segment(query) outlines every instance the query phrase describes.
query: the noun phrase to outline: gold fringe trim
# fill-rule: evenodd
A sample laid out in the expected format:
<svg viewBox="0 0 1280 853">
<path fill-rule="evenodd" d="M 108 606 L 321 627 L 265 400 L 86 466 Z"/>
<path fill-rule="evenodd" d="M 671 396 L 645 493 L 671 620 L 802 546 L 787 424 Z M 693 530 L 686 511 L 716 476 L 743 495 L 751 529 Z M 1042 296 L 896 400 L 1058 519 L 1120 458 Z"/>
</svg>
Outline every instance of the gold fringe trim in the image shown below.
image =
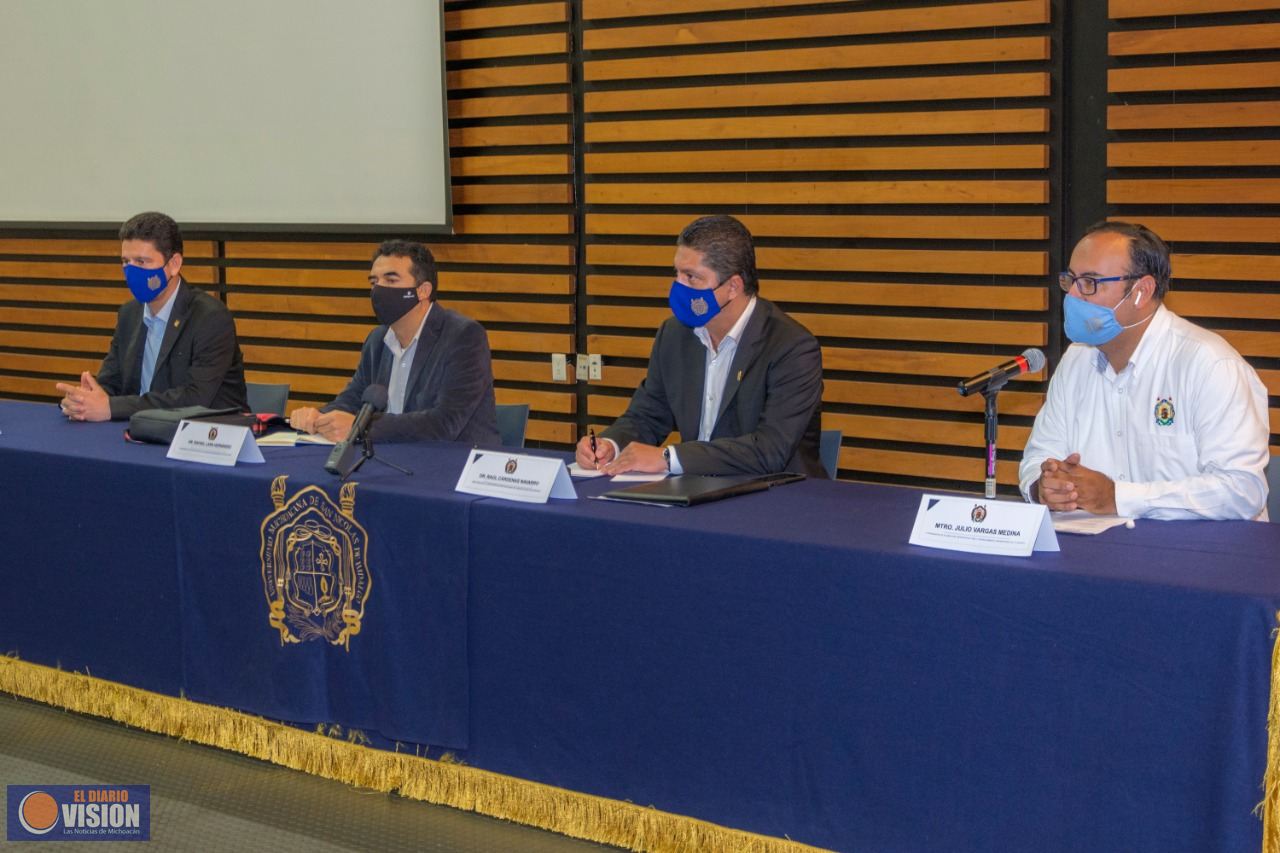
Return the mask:
<svg viewBox="0 0 1280 853">
<path fill-rule="evenodd" d="M 692 853 L 696 851 L 733 851 L 737 853 L 798 853 L 820 849 L 787 840 L 745 832 L 676 814 L 550 786 L 459 764 L 370 748 L 299 729 L 236 711 L 158 694 L 85 675 L 0 657 L 0 690 L 79 713 L 107 718 L 136 728 L 231 751 L 351 785 L 474 812 L 599 843 L 655 853 Z M 1275 693 L 1273 688 L 1272 753 L 1275 757 Z"/>
<path fill-rule="evenodd" d="M 1263 813 L 1263 853 L 1280 853 L 1280 629 L 1272 632 L 1274 637 L 1268 719 L 1268 744 L 1267 763 L 1263 786 L 1264 796 L 1261 806 Z M 1280 622 L 1280 611 L 1275 616 Z"/>
</svg>

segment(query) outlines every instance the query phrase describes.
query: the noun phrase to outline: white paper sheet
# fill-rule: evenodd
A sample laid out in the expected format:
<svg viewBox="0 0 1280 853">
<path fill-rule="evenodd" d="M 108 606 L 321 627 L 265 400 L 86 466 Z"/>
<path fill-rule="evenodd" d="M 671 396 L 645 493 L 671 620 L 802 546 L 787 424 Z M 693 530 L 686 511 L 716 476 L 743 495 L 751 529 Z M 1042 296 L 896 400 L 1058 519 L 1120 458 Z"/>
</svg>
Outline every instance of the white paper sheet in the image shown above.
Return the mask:
<svg viewBox="0 0 1280 853">
<path fill-rule="evenodd" d="M 1076 511 L 1051 513 L 1051 518 L 1056 531 L 1086 535 L 1095 535 L 1117 526 L 1123 525 L 1131 529 L 1135 526 L 1134 518 L 1111 515 L 1097 515 L 1081 510 Z"/>
</svg>

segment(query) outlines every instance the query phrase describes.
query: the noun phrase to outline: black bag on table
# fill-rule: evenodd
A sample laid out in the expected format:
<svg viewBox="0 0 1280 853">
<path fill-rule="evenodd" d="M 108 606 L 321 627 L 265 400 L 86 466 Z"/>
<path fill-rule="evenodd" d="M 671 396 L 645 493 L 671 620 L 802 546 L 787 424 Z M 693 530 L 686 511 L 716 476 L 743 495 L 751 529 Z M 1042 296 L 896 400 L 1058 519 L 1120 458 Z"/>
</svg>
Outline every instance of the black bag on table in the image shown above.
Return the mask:
<svg viewBox="0 0 1280 853">
<path fill-rule="evenodd" d="M 244 418 L 242 425 L 251 426 L 257 420 L 255 416 L 249 415 L 242 416 L 237 407 L 216 409 L 200 406 L 189 406 L 175 409 L 147 409 L 136 412 L 130 417 L 127 436 L 131 441 L 164 444 L 170 444 L 177 430 L 179 422 L 185 419 L 190 420 L 216 419 L 223 423 L 222 418 Z"/>
</svg>

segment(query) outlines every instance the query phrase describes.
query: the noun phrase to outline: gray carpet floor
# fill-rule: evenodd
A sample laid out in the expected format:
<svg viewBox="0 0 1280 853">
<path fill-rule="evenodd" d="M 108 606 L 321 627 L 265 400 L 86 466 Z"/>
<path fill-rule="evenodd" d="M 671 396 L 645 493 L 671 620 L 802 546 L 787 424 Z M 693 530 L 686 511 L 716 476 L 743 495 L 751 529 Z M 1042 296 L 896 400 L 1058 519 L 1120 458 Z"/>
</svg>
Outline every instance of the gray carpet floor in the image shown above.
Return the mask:
<svg viewBox="0 0 1280 853">
<path fill-rule="evenodd" d="M 183 851 L 254 851 L 326 853 L 330 851 L 431 851 L 435 853 L 492 853 L 503 850 L 533 853 L 572 853 L 615 849 L 449 808 L 361 790 L 246 757 L 127 728 L 108 721 L 78 715 L 0 694 L 0 783 L 5 785 L 144 784 L 151 785 L 151 840 L 146 849 Z M 39 848 L 39 842 L 6 843 L 7 831 L 0 827 L 0 845 L 32 851 Z M 96 848 L 97 844 L 69 842 L 58 849 Z"/>
</svg>

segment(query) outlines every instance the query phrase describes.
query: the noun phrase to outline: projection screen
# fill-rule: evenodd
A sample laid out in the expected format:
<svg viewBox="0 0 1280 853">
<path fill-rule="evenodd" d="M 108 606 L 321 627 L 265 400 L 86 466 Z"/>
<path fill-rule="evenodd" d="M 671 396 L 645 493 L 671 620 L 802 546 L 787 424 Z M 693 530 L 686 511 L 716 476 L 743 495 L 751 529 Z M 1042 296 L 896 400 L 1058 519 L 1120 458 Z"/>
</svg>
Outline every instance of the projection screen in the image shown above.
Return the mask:
<svg viewBox="0 0 1280 853">
<path fill-rule="evenodd" d="M 362 230 L 448 231 L 451 225 L 447 120 L 443 65 L 443 11 L 437 0 L 1 0 L 0 21 L 0 227 L 113 227 L 142 209 L 167 211 L 185 226 L 245 230 Z"/>
</svg>

